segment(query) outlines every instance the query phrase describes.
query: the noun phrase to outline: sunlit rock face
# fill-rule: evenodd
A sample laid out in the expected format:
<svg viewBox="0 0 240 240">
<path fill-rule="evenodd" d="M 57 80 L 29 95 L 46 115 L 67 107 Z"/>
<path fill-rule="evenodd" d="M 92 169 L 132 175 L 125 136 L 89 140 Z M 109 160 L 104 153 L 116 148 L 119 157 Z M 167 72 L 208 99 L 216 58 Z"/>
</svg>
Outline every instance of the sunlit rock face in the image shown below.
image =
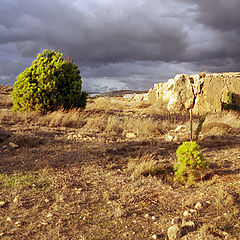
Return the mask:
<svg viewBox="0 0 240 240">
<path fill-rule="evenodd" d="M 204 114 L 208 112 L 217 112 L 222 110 L 222 103 L 227 102 L 227 93 L 230 92 L 236 94 L 237 100 L 237 105 L 240 106 L 240 72 L 235 72 L 233 73 L 217 73 L 207 74 L 203 73 L 194 75 L 178 74 L 173 78 L 169 79 L 167 83 L 159 83 L 155 84 L 153 88 L 149 90 L 148 95 L 148 100 L 152 103 L 156 103 L 160 105 L 165 105 L 169 111 L 173 112 L 177 112 L 192 109 L 195 114 Z"/>
</svg>

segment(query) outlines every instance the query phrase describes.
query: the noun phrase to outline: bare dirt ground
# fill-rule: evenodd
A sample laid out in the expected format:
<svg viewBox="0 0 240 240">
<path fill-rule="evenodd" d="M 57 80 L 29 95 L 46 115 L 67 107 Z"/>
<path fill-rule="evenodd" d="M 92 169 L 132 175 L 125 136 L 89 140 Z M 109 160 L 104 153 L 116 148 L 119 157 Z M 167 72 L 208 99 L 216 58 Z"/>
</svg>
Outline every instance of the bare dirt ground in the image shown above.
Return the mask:
<svg viewBox="0 0 240 240">
<path fill-rule="evenodd" d="M 202 153 L 209 163 L 209 168 L 202 180 L 191 186 L 182 186 L 174 181 L 174 165 L 177 161 L 176 149 L 184 141 L 189 140 L 189 114 L 172 114 L 145 103 L 132 103 L 120 98 L 98 98 L 89 100 L 86 110 L 81 111 L 73 110 L 69 112 L 60 111 L 43 116 L 33 113 L 11 113 L 10 88 L 1 86 L 0 137 L 0 239 L 79 239 L 90 240 L 131 239 L 168 239 L 168 229 L 177 222 L 181 229 L 181 239 L 208 239 L 240 239 L 240 115 L 234 111 L 208 115 L 200 129 L 200 116 L 194 116 L 194 130 L 198 130 L 198 140 Z"/>
</svg>

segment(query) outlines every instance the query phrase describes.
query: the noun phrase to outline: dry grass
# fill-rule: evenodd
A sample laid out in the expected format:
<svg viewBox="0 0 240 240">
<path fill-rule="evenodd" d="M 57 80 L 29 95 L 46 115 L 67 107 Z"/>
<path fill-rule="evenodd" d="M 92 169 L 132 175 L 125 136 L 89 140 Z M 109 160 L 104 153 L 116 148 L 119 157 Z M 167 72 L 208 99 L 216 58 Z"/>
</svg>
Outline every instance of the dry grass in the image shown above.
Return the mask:
<svg viewBox="0 0 240 240">
<path fill-rule="evenodd" d="M 74 109 L 67 111 L 61 110 L 55 111 L 46 115 L 43 116 L 38 119 L 38 124 L 45 126 L 56 127 L 63 127 L 80 128 L 86 124 L 86 120 L 84 118 L 82 111 L 75 109 Z"/>
<path fill-rule="evenodd" d="M 135 117 L 137 118 L 133 118 L 125 119 L 124 124 L 125 130 L 129 132 L 133 132 L 136 133 L 139 138 L 153 137 L 158 136 L 164 134 L 167 130 L 166 126 L 167 126 L 166 122 L 163 122 L 157 121 L 149 117 Z"/>
<path fill-rule="evenodd" d="M 226 125 L 231 127 L 231 131 L 226 131 L 224 137 L 219 136 L 212 139 L 208 138 L 201 140 L 200 144 L 204 150 L 204 155 L 210 164 L 211 176 L 191 187 L 184 187 L 173 182 L 173 167 L 176 162 L 176 150 L 179 145 L 175 142 L 165 142 L 163 135 L 180 124 L 188 125 L 189 117 L 177 114 L 170 114 L 163 111 L 158 113 L 147 104 L 134 104 L 114 99 L 92 100 L 84 111 L 73 110 L 69 111 L 61 110 L 44 115 L 33 113 L 18 114 L 2 108 L 0 114 L 0 160 L 0 238 L 4 240 L 52 239 L 61 240 L 74 239 L 110 240 L 121 239 L 125 240 L 132 239 L 145 240 L 157 235 L 157 239 L 167 239 L 167 230 L 171 225 L 172 219 L 176 217 L 183 219 L 183 212 L 193 208 L 196 203 L 200 201 L 203 205 L 192 218 L 197 227 L 193 230 L 185 233 L 187 238 L 192 240 L 209 239 L 228 239 L 235 240 L 239 239 L 240 231 L 239 221 L 240 217 L 239 205 L 240 201 L 240 190 L 239 186 L 240 176 L 239 145 L 240 137 L 237 131 L 239 127 L 239 115 L 233 112 L 209 115 L 203 124 L 218 124 L 222 128 Z M 84 136 L 76 140 L 68 139 L 68 133 Z M 128 132 L 135 133 L 136 137 L 132 138 L 125 138 Z M 10 141 L 19 145 L 17 149 L 9 145 Z M 194 123 L 196 128 L 199 120 L 195 118 Z"/>
<path fill-rule="evenodd" d="M 203 124 L 202 132 L 205 134 L 210 135 L 216 135 L 223 134 L 233 131 L 231 132 L 239 131 L 240 129 L 240 114 L 237 112 L 232 111 L 228 112 L 229 111 L 224 111 L 224 112 L 212 114 L 207 115 L 205 120 Z"/>
<path fill-rule="evenodd" d="M 5 107 L 3 108 L 8 108 L 12 107 L 13 102 L 12 101 L 11 97 L 8 95 L 0 95 L 0 106 Z"/>
<path fill-rule="evenodd" d="M 127 107 L 129 106 L 129 102 L 121 98 L 116 98 L 118 97 L 113 98 L 109 98 L 99 97 L 100 98 L 95 98 L 87 107 L 87 109 L 92 109 L 103 110 L 107 112 L 113 110 L 117 111 L 122 110 Z"/>
<path fill-rule="evenodd" d="M 162 173 L 165 172 L 164 166 L 160 164 L 156 158 L 156 155 L 154 154 L 145 153 L 143 154 L 138 156 L 134 159 L 130 159 L 128 163 L 128 171 L 132 172 L 131 173 L 131 177 L 136 180 L 138 178 L 141 176 L 150 176 L 148 175 L 154 176 Z"/>
<path fill-rule="evenodd" d="M 49 113 L 45 115 L 43 115 L 34 112 L 16 113 L 9 110 L 5 110 L 0 112 L 0 123 L 4 123 L 13 124 L 20 122 L 24 124 L 32 124 L 40 126 L 59 127 L 64 127 L 79 128 L 83 126 L 86 122 L 81 111 L 79 110 L 73 109 L 68 111 L 60 110 Z"/>
</svg>

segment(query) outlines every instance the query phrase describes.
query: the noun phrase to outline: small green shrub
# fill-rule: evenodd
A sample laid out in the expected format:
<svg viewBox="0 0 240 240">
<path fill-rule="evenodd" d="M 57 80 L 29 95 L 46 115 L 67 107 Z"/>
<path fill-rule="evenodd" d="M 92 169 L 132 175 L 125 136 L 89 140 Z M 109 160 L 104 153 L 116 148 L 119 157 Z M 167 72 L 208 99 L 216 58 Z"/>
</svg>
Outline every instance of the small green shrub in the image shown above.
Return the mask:
<svg viewBox="0 0 240 240">
<path fill-rule="evenodd" d="M 237 104 L 236 98 L 236 94 L 232 93 L 233 92 L 228 92 L 227 95 L 227 102 L 222 104 L 222 109 L 225 110 L 231 110 L 240 111 L 240 107 Z"/>
<path fill-rule="evenodd" d="M 13 100 L 13 105 L 12 110 L 21 112 L 32 111 L 44 112 L 53 111 L 59 109 L 60 107 L 65 109 L 78 108 L 84 108 L 86 105 L 87 93 L 81 91 L 81 86 L 82 82 L 80 72 L 75 64 L 68 61 L 64 60 L 62 54 L 51 50 L 44 50 L 42 54 L 38 54 L 36 60 L 33 61 L 32 65 L 23 72 L 18 75 L 11 96 Z"/>
<path fill-rule="evenodd" d="M 195 181 L 200 179 L 203 171 L 204 170 L 208 167 L 208 163 L 198 151 L 200 147 L 195 141 L 191 142 L 185 142 L 180 146 L 179 147 L 176 152 L 178 160 L 178 164 L 173 168 L 176 170 L 175 175 L 175 180 L 181 183 L 182 184 L 190 184 L 195 182 Z"/>
</svg>

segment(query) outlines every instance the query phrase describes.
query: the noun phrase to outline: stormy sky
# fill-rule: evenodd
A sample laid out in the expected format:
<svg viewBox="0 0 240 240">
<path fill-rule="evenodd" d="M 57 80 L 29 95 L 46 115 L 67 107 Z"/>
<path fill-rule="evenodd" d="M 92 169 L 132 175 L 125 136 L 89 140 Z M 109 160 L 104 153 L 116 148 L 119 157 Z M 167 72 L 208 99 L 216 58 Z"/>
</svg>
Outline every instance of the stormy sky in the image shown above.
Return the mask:
<svg viewBox="0 0 240 240">
<path fill-rule="evenodd" d="M 139 90 L 151 88 L 155 82 L 166 81 L 178 73 L 186 73 L 190 74 L 204 71 L 211 72 L 240 71 L 240 0 L 234 0 L 112 0 L 0 0 L 0 84 L 6 84 L 13 85 L 17 75 L 30 65 L 38 53 L 45 49 L 53 49 L 63 53 L 65 57 L 71 56 L 80 69 L 83 82 L 83 88 L 87 91 L 106 91 L 120 89 L 132 89 Z"/>
</svg>

